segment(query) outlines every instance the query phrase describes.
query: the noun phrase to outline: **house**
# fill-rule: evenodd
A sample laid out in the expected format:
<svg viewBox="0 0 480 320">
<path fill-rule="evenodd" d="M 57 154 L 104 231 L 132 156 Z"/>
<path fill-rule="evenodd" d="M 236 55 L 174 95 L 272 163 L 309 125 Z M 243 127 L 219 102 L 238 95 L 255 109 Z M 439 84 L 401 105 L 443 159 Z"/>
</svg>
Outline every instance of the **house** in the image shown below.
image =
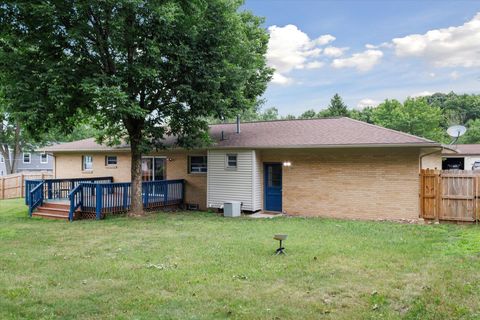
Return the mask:
<svg viewBox="0 0 480 320">
<path fill-rule="evenodd" d="M 444 170 L 452 169 L 471 170 L 476 169 L 476 170 L 480 169 L 480 144 L 458 144 L 451 147 L 456 152 L 446 151 L 442 152 L 442 164 L 441 168 Z"/>
<path fill-rule="evenodd" d="M 20 152 L 19 157 L 13 159 L 14 157 L 13 152 L 10 152 L 10 162 L 12 165 L 15 160 L 15 173 L 23 172 L 27 171 L 29 172 L 40 171 L 53 172 L 53 157 L 45 152 L 26 152 Z M 7 171 L 3 155 L 0 155 L 0 176 L 3 176 L 9 174 Z"/>
<path fill-rule="evenodd" d="M 426 139 L 347 118 L 336 118 L 219 124 L 210 126 L 210 134 L 214 142 L 210 148 L 191 150 L 176 148 L 174 139 L 168 138 L 165 143 L 173 148 L 145 154 L 142 161 L 143 180 L 185 179 L 185 201 L 190 207 L 204 210 L 208 208 L 220 209 L 225 201 L 241 201 L 244 212 L 269 211 L 296 215 L 370 219 L 414 219 L 419 217 L 419 171 L 422 166 L 422 157 L 442 149 L 440 144 Z M 97 144 L 92 138 L 43 148 L 54 157 L 54 177 L 59 178 L 83 178 L 112 176 L 115 182 L 130 182 L 130 152 L 128 144 L 112 147 Z"/>
</svg>

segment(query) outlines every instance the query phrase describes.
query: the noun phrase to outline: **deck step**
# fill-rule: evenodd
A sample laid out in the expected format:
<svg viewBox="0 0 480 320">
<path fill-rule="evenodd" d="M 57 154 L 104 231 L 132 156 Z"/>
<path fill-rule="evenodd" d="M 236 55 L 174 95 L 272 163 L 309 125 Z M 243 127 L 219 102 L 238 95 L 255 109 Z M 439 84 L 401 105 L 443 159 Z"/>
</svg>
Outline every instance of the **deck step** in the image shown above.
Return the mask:
<svg viewBox="0 0 480 320">
<path fill-rule="evenodd" d="M 44 202 L 41 207 L 47 208 L 51 208 L 62 209 L 69 210 L 70 205 L 68 204 L 62 203 L 48 202 Z"/>
<path fill-rule="evenodd" d="M 68 216 L 69 212 L 69 210 L 65 209 L 54 208 L 50 207 L 45 207 L 42 206 L 38 207 L 36 212 L 42 212 L 49 213 L 53 214 L 62 215 Z"/>
<path fill-rule="evenodd" d="M 32 213 L 32 216 L 36 217 L 40 217 L 50 219 L 68 220 L 68 214 L 67 216 L 58 214 L 39 211 L 37 211 Z"/>
</svg>

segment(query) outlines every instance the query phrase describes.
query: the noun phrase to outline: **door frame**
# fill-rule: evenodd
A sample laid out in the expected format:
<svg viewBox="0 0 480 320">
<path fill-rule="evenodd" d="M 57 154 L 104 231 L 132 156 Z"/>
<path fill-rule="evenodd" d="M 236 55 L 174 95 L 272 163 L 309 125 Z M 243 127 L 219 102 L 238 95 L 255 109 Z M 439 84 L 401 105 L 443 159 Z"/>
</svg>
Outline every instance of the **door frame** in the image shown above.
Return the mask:
<svg viewBox="0 0 480 320">
<path fill-rule="evenodd" d="M 263 201 L 264 211 L 278 212 L 282 212 L 283 210 L 283 163 L 281 162 L 263 162 L 263 187 L 264 191 L 263 194 L 264 198 Z M 280 195 L 280 211 L 276 211 L 268 210 L 267 207 L 267 193 L 268 173 L 267 166 L 270 165 L 280 165 L 281 169 L 281 182 L 282 180 Z"/>
</svg>

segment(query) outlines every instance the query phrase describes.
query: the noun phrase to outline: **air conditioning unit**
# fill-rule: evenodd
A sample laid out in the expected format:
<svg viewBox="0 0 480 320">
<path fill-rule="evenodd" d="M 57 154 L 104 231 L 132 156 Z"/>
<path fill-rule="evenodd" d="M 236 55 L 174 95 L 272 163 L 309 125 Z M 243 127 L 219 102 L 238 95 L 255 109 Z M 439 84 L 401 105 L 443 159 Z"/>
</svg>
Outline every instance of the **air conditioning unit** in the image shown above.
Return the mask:
<svg viewBox="0 0 480 320">
<path fill-rule="evenodd" d="M 241 202 L 237 201 L 226 201 L 223 206 L 224 216 L 225 217 L 237 217 L 241 216 Z"/>
</svg>

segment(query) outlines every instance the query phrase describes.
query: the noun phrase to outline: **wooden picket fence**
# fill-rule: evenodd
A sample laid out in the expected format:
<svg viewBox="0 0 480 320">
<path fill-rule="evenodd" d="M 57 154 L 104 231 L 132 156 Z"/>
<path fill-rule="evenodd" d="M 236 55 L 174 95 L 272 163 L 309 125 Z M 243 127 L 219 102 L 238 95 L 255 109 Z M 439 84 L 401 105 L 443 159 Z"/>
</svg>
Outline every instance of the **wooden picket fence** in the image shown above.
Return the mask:
<svg viewBox="0 0 480 320">
<path fill-rule="evenodd" d="M 19 198 L 24 197 L 25 184 L 25 180 L 42 179 L 49 179 L 53 178 L 53 173 L 45 171 L 40 172 L 20 172 L 20 173 L 3 176 L 0 177 L 0 200 L 4 199 Z"/>
<path fill-rule="evenodd" d="M 443 170 L 422 169 L 420 175 L 420 207 L 421 217 L 425 219 L 434 220 L 466 222 L 477 222 L 480 218 L 480 172 L 476 171 L 458 170 Z"/>
</svg>

